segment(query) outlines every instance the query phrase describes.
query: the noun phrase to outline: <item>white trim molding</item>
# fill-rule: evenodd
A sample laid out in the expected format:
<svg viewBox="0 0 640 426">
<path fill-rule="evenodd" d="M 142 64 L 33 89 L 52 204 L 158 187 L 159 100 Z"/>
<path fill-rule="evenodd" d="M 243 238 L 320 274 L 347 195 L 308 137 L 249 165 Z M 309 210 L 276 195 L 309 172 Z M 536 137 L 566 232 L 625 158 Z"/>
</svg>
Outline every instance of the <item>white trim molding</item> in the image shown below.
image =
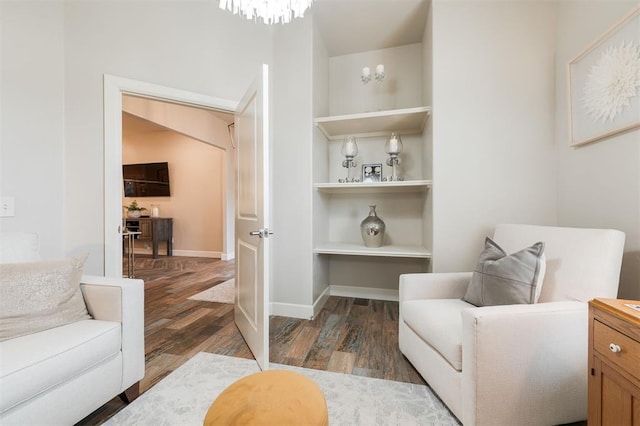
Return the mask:
<svg viewBox="0 0 640 426">
<path fill-rule="evenodd" d="M 274 315 L 311 320 L 319 314 L 330 296 L 330 289 L 328 286 L 312 305 L 291 304 L 285 303 L 270 303 L 270 315 Z"/>
<path fill-rule="evenodd" d="M 319 314 L 322 309 L 329 298 L 330 296 L 330 288 L 327 286 L 320 296 L 317 298 L 313 305 L 313 314 L 314 318 Z"/>
<path fill-rule="evenodd" d="M 313 306 L 309 305 L 306 305 L 271 302 L 270 305 L 270 315 L 284 316 L 287 317 L 303 319 L 313 319 Z"/>
<path fill-rule="evenodd" d="M 330 295 L 333 296 L 352 297 L 356 298 L 380 300 L 391 301 L 399 301 L 399 291 L 394 289 L 388 289 L 372 288 L 352 286 L 348 286 L 330 285 Z"/>
</svg>

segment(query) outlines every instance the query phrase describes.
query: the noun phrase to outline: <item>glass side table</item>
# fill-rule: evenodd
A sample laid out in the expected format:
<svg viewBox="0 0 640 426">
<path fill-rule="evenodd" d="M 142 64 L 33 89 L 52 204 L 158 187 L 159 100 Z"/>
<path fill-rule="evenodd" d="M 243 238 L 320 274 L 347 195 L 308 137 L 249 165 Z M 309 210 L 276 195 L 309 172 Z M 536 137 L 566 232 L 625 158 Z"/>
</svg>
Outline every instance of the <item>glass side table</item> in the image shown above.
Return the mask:
<svg viewBox="0 0 640 426">
<path fill-rule="evenodd" d="M 141 234 L 141 232 L 135 231 L 129 231 L 127 230 L 121 234 L 126 241 L 127 263 L 127 271 L 126 278 L 135 278 L 134 267 L 134 252 L 135 242 L 136 236 Z"/>
</svg>

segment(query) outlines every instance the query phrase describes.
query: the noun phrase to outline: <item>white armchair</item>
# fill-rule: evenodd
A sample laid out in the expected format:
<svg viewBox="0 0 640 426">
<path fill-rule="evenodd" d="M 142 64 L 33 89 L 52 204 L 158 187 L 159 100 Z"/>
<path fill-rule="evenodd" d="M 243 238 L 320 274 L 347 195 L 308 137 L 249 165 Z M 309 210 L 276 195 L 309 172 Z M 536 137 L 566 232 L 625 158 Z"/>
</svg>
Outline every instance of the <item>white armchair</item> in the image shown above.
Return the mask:
<svg viewBox="0 0 640 426">
<path fill-rule="evenodd" d="M 615 230 L 584 229 L 517 225 L 498 225 L 492 238 L 509 254 L 541 241 L 545 242 L 546 271 L 541 295 L 537 304 L 476 307 L 463 301 L 472 273 L 405 274 L 400 277 L 400 294 L 399 345 L 402 352 L 455 415 L 466 425 L 547 425 L 567 423 L 587 419 L 588 301 L 596 297 L 615 298 L 617 294 L 625 234 Z"/>
</svg>

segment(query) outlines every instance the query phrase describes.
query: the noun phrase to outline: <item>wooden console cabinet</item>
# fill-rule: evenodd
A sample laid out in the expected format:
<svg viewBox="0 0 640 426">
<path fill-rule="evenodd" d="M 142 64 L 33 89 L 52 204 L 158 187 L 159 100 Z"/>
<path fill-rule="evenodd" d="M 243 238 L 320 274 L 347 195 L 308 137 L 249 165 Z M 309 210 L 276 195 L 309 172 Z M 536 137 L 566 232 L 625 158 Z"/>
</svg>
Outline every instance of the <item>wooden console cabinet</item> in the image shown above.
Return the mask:
<svg viewBox="0 0 640 426">
<path fill-rule="evenodd" d="M 589 304 L 589 345 L 588 426 L 627 425 L 640 426 L 640 312 L 624 305 L 627 304 L 640 304 L 640 301 L 608 299 L 594 299 Z"/>
<path fill-rule="evenodd" d="M 140 232 L 136 239 L 139 241 L 151 241 L 152 245 L 152 251 L 154 259 L 158 257 L 158 247 L 160 242 L 165 241 L 167 249 L 167 256 L 172 256 L 173 228 L 173 218 L 168 218 L 151 217 L 147 218 L 126 218 L 125 226 L 128 230 Z"/>
</svg>

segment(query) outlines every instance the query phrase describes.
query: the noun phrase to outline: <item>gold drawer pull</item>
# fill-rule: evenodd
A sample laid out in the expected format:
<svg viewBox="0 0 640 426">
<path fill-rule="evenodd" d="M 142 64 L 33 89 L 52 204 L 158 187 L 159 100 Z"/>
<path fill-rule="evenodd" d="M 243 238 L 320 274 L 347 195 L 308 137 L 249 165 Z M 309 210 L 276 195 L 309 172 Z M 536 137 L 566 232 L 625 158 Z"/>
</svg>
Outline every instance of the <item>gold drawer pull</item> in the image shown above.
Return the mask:
<svg viewBox="0 0 640 426">
<path fill-rule="evenodd" d="M 621 347 L 618 345 L 614 343 L 610 343 L 609 348 L 613 353 L 620 353 L 621 351 Z"/>
</svg>

